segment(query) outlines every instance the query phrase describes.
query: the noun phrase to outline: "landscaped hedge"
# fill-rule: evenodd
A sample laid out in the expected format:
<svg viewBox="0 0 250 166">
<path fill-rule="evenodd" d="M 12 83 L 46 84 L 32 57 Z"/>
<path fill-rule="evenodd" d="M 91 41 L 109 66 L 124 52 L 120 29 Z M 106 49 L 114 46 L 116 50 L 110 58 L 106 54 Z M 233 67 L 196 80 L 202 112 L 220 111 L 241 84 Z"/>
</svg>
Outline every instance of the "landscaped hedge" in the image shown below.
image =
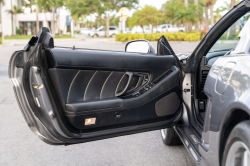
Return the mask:
<svg viewBox="0 0 250 166">
<path fill-rule="evenodd" d="M 2 38 L 0 36 L 0 44 L 2 44 Z"/>
<path fill-rule="evenodd" d="M 142 39 L 150 41 L 158 41 L 159 38 L 163 35 L 165 36 L 168 41 L 200 41 L 201 39 L 201 33 L 199 32 L 192 32 L 188 33 L 184 32 L 175 32 L 173 33 L 164 33 L 146 34 L 117 34 L 116 37 L 116 41 L 125 42 L 129 42 L 127 41 Z M 204 38 L 204 35 L 203 36 Z"/>
</svg>

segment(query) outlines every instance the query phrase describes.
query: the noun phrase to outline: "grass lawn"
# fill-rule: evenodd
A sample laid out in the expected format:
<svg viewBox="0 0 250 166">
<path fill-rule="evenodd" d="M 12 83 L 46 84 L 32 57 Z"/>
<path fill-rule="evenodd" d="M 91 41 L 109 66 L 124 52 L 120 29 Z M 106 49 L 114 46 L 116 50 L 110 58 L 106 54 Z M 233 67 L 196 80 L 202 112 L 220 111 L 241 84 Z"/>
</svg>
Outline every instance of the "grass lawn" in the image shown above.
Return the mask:
<svg viewBox="0 0 250 166">
<path fill-rule="evenodd" d="M 29 39 L 34 35 L 17 35 L 15 36 L 5 36 L 6 41 L 7 40 L 16 39 Z M 55 37 L 53 38 L 58 39 L 64 39 L 71 38 L 71 35 L 64 35 L 61 37 L 58 36 L 60 35 L 55 35 Z"/>
</svg>

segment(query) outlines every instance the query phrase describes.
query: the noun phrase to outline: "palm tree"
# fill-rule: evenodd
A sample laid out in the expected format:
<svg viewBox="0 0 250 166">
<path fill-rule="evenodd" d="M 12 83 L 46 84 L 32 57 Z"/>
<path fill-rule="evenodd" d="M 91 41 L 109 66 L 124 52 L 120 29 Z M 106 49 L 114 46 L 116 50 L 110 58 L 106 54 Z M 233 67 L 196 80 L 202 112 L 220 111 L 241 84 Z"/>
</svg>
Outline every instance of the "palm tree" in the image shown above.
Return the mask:
<svg viewBox="0 0 250 166">
<path fill-rule="evenodd" d="M 183 23 L 186 28 L 188 27 L 188 24 L 192 25 L 196 24 L 199 20 L 199 16 L 198 18 L 195 12 L 192 12 L 196 10 L 196 5 L 189 4 L 188 8 L 183 8 L 179 9 L 177 13 L 176 12 L 175 21 L 181 23 L 182 25 Z M 192 30 L 190 29 L 192 28 L 189 28 L 185 30 L 189 31 Z"/>
<path fill-rule="evenodd" d="M 160 21 L 158 20 L 162 20 L 163 16 L 163 13 L 160 11 L 159 11 L 155 8 L 151 6 L 145 5 L 145 7 L 141 10 L 140 11 L 138 14 L 138 15 L 141 21 L 142 20 L 143 22 L 147 22 L 148 25 L 149 23 L 152 27 L 151 31 L 152 31 L 153 34 L 153 28 L 154 24 L 156 24 Z"/>
<path fill-rule="evenodd" d="M 188 5 L 188 0 L 185 0 L 185 6 L 187 9 Z"/>
<path fill-rule="evenodd" d="M 231 0 L 230 10 L 231 9 L 235 6 L 236 3 L 235 0 Z"/>
<path fill-rule="evenodd" d="M 207 11 L 209 7 L 210 11 L 210 15 L 211 19 L 210 23 L 211 27 L 214 25 L 214 14 L 213 16 L 214 12 L 213 10 L 214 6 L 215 2 L 216 4 L 216 0 L 204 0 L 205 2 L 205 10 L 206 22 L 206 26 L 208 29 L 208 23 L 209 25 L 208 20 L 208 11 Z"/>
<path fill-rule="evenodd" d="M 209 8 L 211 3 L 210 0 L 204 0 L 205 14 L 205 27 L 207 32 L 209 27 L 209 22 L 208 9 Z"/>
<path fill-rule="evenodd" d="M 23 10 L 21 8 L 17 8 L 16 4 L 15 6 L 14 4 L 13 9 L 7 10 L 5 11 L 12 15 L 12 18 L 14 14 L 15 19 L 14 24 L 15 30 L 17 27 L 16 28 L 17 23 L 16 22 L 17 18 L 16 20 L 17 14 L 22 13 L 23 13 Z M 12 24 L 13 26 L 13 21 Z M 13 34 L 15 34 L 14 32 Z"/>
<path fill-rule="evenodd" d="M 35 6 L 36 16 L 36 30 L 38 34 L 39 31 L 39 21 L 38 17 L 39 11 L 38 0 L 33 0 L 31 4 L 30 5 L 30 6 L 34 5 Z"/>
<path fill-rule="evenodd" d="M 211 24 L 211 28 L 214 24 L 214 14 L 213 16 L 214 13 L 213 8 L 214 10 L 214 5 L 216 2 L 216 0 L 210 0 L 211 4 L 210 5 L 210 10 Z"/>
<path fill-rule="evenodd" d="M 56 21 L 57 19 L 57 24 L 56 25 L 59 32 L 58 32 L 60 37 L 61 35 L 62 37 L 60 26 L 60 9 L 64 6 L 65 2 L 65 0 L 55 0 L 55 10 L 57 11 L 58 10 L 56 17 L 57 18 Z"/>
<path fill-rule="evenodd" d="M 144 30 L 144 25 L 145 25 L 147 24 L 144 19 L 141 19 L 140 14 L 141 11 L 139 10 L 137 11 L 133 14 L 133 15 L 128 21 L 128 26 L 131 28 L 135 26 L 140 26 L 142 29 L 143 33 L 145 33 Z"/>
<path fill-rule="evenodd" d="M 221 17 L 220 13 L 224 10 L 221 8 L 217 8 L 214 12 L 216 15 L 216 22 L 219 21 L 219 20 Z"/>
<path fill-rule="evenodd" d="M 177 13 L 179 9 L 183 7 L 182 4 L 183 3 L 172 1 L 168 1 L 164 4 L 163 5 L 162 10 L 163 10 L 166 20 L 164 20 L 170 23 L 171 24 L 177 23 L 175 21 L 176 12 Z"/>
<path fill-rule="evenodd" d="M 235 22 L 230 28 L 230 32 L 229 30 L 230 36 L 235 36 L 236 26 Z M 231 0 L 230 9 L 232 9 L 235 5 L 235 0 Z"/>
<path fill-rule="evenodd" d="M 51 9 L 51 3 L 50 3 L 46 0 L 37 0 L 37 4 L 39 8 L 40 7 L 41 8 L 43 13 L 44 13 L 46 22 L 47 22 L 49 28 L 50 28 L 48 22 L 46 13 Z"/>
<path fill-rule="evenodd" d="M 37 0 L 35 1 L 36 11 L 36 26 L 37 34 L 39 31 L 39 22 L 38 18 L 39 8 L 37 2 Z"/>
<path fill-rule="evenodd" d="M 2 38 L 2 40 L 3 40 L 3 25 L 2 25 L 2 15 L 1 14 L 2 13 L 2 6 L 4 5 L 4 0 L 0 0 L 0 26 L 1 26 L 1 29 L 2 29 L 1 34 L 0 34 L 0 38 Z M 3 41 L 2 42 L 3 42 Z"/>
</svg>

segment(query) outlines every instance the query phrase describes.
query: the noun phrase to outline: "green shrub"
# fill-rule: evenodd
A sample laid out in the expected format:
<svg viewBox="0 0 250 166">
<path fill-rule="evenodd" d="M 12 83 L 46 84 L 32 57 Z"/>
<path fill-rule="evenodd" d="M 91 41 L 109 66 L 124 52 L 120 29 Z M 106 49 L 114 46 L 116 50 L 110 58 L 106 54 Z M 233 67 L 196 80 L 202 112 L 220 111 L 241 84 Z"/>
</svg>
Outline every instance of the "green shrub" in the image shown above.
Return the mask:
<svg viewBox="0 0 250 166">
<path fill-rule="evenodd" d="M 2 44 L 2 38 L 0 36 L 0 44 Z"/>
<path fill-rule="evenodd" d="M 144 39 L 150 41 L 158 41 L 158 40 L 163 34 L 167 39 L 169 41 L 199 41 L 200 39 L 201 33 L 199 32 L 192 32 L 188 33 L 184 32 L 175 32 L 173 33 L 164 33 L 146 34 L 120 34 L 116 35 L 116 41 L 125 42 L 127 42 L 133 40 Z"/>
<path fill-rule="evenodd" d="M 22 30 L 23 29 L 17 28 L 16 30 L 16 34 L 21 35 L 23 33 Z"/>
</svg>

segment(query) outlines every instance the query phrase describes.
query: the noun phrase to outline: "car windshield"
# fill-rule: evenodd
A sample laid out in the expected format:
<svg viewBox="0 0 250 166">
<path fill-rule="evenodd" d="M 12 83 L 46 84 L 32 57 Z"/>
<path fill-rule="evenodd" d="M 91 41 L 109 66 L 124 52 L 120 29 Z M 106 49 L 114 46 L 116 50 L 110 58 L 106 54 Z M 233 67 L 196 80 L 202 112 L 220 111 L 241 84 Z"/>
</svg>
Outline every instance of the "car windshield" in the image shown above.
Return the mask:
<svg viewBox="0 0 250 166">
<path fill-rule="evenodd" d="M 250 14 L 249 12 L 246 14 L 238 20 L 229 28 L 228 29 L 219 39 L 213 46 L 210 50 L 209 52 L 229 51 L 230 50 L 234 49 L 237 45 L 240 39 L 239 36 L 240 33 L 243 28 L 248 20 L 250 16 Z"/>
<path fill-rule="evenodd" d="M 103 28 L 104 30 L 104 27 L 100 27 L 95 30 L 97 31 L 102 31 Z"/>
</svg>

